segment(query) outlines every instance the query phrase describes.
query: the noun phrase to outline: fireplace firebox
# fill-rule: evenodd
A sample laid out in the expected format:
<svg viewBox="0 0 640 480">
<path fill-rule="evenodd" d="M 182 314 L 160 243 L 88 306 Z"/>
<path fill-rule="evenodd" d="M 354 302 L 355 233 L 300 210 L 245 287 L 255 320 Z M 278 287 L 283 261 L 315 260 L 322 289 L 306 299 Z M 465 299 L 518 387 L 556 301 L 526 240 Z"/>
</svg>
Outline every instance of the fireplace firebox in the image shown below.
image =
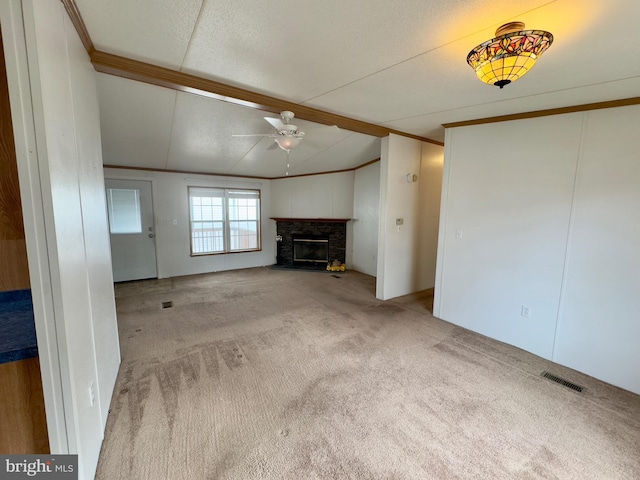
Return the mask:
<svg viewBox="0 0 640 480">
<path fill-rule="evenodd" d="M 329 259 L 329 242 L 328 238 L 313 238 L 293 237 L 293 262 L 296 263 L 302 262 L 317 263 L 328 263 Z"/>
<path fill-rule="evenodd" d="M 300 268 L 306 268 L 315 269 L 321 267 L 326 268 L 327 264 L 337 261 L 345 264 L 346 250 L 346 224 L 349 219 L 312 219 L 290 218 L 272 218 L 276 221 L 277 247 L 277 266 L 291 266 L 295 265 Z"/>
</svg>

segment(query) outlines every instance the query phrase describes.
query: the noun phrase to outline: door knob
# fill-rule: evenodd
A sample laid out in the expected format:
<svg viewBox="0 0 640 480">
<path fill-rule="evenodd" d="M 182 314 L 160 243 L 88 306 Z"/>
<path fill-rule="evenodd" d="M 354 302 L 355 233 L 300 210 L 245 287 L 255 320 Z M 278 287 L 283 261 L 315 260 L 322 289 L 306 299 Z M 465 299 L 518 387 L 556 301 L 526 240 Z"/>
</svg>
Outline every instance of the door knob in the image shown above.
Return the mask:
<svg viewBox="0 0 640 480">
<path fill-rule="evenodd" d="M 154 236 L 153 232 L 152 234 L 151 232 L 148 236 L 150 237 L 148 238 L 153 238 Z"/>
</svg>

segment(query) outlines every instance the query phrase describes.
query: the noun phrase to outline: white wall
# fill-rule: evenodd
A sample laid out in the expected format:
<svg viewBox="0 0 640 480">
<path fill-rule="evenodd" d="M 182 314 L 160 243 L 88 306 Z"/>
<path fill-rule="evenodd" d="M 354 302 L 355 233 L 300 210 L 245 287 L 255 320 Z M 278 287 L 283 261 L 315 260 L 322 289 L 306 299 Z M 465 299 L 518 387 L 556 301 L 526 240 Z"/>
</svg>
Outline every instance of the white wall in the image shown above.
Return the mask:
<svg viewBox="0 0 640 480">
<path fill-rule="evenodd" d="M 354 198 L 354 171 L 277 179 L 271 181 L 271 217 L 278 218 L 303 218 L 307 219 L 322 218 L 349 219 L 353 218 Z M 349 221 L 345 224 L 347 229 L 346 262 L 347 269 L 353 267 L 353 222 Z M 275 222 L 272 220 L 273 228 L 275 233 Z"/>
<path fill-rule="evenodd" d="M 87 274 L 86 279 L 89 291 L 95 349 L 97 369 L 100 409 L 103 431 L 106 426 L 109 407 L 119 367 L 120 353 L 113 287 L 112 268 L 110 256 L 110 245 L 102 166 L 102 160 L 99 112 L 96 85 L 96 73 L 75 30 L 70 21 L 65 18 L 69 54 L 71 87 L 77 152 L 77 170 L 82 219 Z"/>
<path fill-rule="evenodd" d="M 435 280 L 440 209 L 444 152 L 443 147 L 423 142 L 421 152 L 421 160 L 419 177 L 418 222 L 419 227 L 418 236 L 418 263 L 420 267 L 417 273 L 417 291 L 435 287 Z"/>
<path fill-rule="evenodd" d="M 96 89 L 93 69 L 73 26 L 60 2 L 56 0 L 24 0 L 24 23 L 37 149 L 37 171 L 27 157 L 18 155 L 21 166 L 21 188 L 27 189 L 23 197 L 34 197 L 28 190 L 36 185 L 36 176 L 40 185 L 42 202 L 42 215 L 46 237 L 45 251 L 41 250 L 41 232 L 37 218 L 25 216 L 25 228 L 28 244 L 37 248 L 29 251 L 31 276 L 37 286 L 33 293 L 52 297 L 52 312 L 45 320 L 37 318 L 38 341 L 46 355 L 54 347 L 58 351 L 67 445 L 52 442 L 53 453 L 79 453 L 79 478 L 92 478 L 96 467 L 109 405 L 120 360 L 108 240 Z M 91 405 L 89 384 L 95 385 L 95 403 Z M 50 338 L 51 327 L 44 322 L 55 322 L 56 338 Z M 61 387 L 44 381 L 45 389 Z M 61 438 L 55 430 L 51 435 Z M 49 340 L 56 343 L 50 349 Z M 46 400 L 51 392 L 45 392 Z"/>
<path fill-rule="evenodd" d="M 156 172 L 106 168 L 103 175 L 107 178 L 141 180 L 148 180 L 152 182 L 155 223 L 157 262 L 157 277 L 161 278 L 271 265 L 275 264 L 275 222 L 270 220 L 271 180 L 248 179 L 231 177 L 218 177 L 205 175 Z M 259 189 L 261 194 L 262 251 L 241 253 L 195 256 L 190 255 L 188 186 Z"/>
<path fill-rule="evenodd" d="M 580 138 L 580 124 L 578 116 L 561 116 L 519 121 L 513 125 L 489 124 L 463 129 L 448 129 L 445 138 L 446 151 L 442 220 L 440 231 L 444 265 L 437 294 L 440 310 L 435 308 L 435 314 L 446 320 L 519 347 L 547 358 L 551 357 L 559 299 L 575 169 Z M 522 305 L 530 306 L 532 314 L 530 318 L 521 317 Z M 496 128 L 505 130 L 503 134 L 496 132 Z"/>
<path fill-rule="evenodd" d="M 429 202 L 437 204 L 440 159 L 444 153 L 441 147 L 409 138 L 392 134 L 382 140 L 382 147 L 380 167 L 380 215 L 376 297 L 385 300 L 417 291 L 434 287 L 433 266 L 436 253 L 435 244 L 432 251 L 425 251 L 426 246 L 433 243 L 433 236 L 437 228 L 437 217 L 434 219 L 434 208 Z M 407 174 L 418 175 L 418 181 L 410 183 L 407 179 Z M 396 225 L 396 219 L 402 219 L 402 226 Z"/>
<path fill-rule="evenodd" d="M 353 249 L 352 261 L 352 269 L 373 276 L 377 275 L 378 234 L 379 224 L 380 174 L 380 162 L 376 162 L 355 171 L 354 182 L 353 215 L 353 244 L 357 247 Z"/>
<path fill-rule="evenodd" d="M 354 171 L 337 173 L 286 178 L 272 180 L 271 216 L 286 218 L 353 218 L 353 195 Z"/>
<path fill-rule="evenodd" d="M 519 347 L 640 394 L 640 351 L 637 347 L 640 330 L 634 300 L 638 284 L 640 231 L 636 213 L 640 210 L 640 143 L 635 126 L 640 123 L 640 106 L 448 129 L 446 133 L 446 151 L 435 305 L 435 314 L 446 320 Z M 521 316 L 523 304 L 530 308 L 530 317 Z"/>
<path fill-rule="evenodd" d="M 565 271 L 565 278 L 553 360 L 640 394 L 640 317 L 636 303 L 640 281 L 640 139 L 638 132 L 640 121 L 640 106 L 634 106 L 586 113 L 580 155 Z"/>
<path fill-rule="evenodd" d="M 354 202 L 354 171 L 271 180 L 212 176 L 182 173 L 183 174 L 124 169 L 104 168 L 105 178 L 141 180 L 152 181 L 156 239 L 158 278 L 271 265 L 275 263 L 276 249 L 275 240 L 276 226 L 271 217 L 294 218 L 352 218 Z M 237 187 L 261 190 L 262 252 L 252 252 L 191 257 L 189 245 L 189 216 L 187 186 Z M 352 222 L 347 222 L 347 267 L 351 268 L 353 237 Z M 177 225 L 172 224 L 175 218 Z"/>
</svg>

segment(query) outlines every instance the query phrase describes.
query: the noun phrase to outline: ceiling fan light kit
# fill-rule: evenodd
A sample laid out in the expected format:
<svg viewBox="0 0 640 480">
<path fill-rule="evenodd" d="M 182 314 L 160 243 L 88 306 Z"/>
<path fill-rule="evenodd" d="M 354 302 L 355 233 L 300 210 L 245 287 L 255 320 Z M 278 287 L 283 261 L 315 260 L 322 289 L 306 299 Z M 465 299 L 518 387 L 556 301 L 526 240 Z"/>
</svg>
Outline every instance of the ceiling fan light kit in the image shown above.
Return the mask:
<svg viewBox="0 0 640 480">
<path fill-rule="evenodd" d="M 280 114 L 281 119 L 270 117 L 263 117 L 270 125 L 276 129 L 276 132 L 269 134 L 252 134 L 232 135 L 235 137 L 266 137 L 273 138 L 278 147 L 287 153 L 287 164 L 286 175 L 288 175 L 289 166 L 289 152 L 300 144 L 305 136 L 305 132 L 299 130 L 298 126 L 290 123 L 295 117 L 294 113 L 290 111 L 282 111 Z M 338 127 L 334 125 L 321 128 L 313 129 L 313 137 L 322 137 L 324 132 L 326 138 L 326 133 L 333 134 L 341 132 Z"/>
<path fill-rule="evenodd" d="M 553 35 L 547 31 L 539 30 L 524 30 L 525 24 L 521 22 L 510 22 L 496 29 L 496 37 L 475 47 L 467 56 L 467 62 L 476 72 L 479 79 L 485 83 L 498 86 L 500 89 L 523 76 L 534 66 L 537 60 L 549 47 L 553 42 Z"/>
<path fill-rule="evenodd" d="M 274 139 L 277 144 L 279 148 L 288 152 L 292 149 L 299 145 L 303 137 L 298 137 L 291 135 L 284 135 Z"/>
<path fill-rule="evenodd" d="M 268 117 L 263 117 L 278 130 L 274 139 L 278 146 L 278 147 L 287 152 L 299 145 L 305 134 L 304 132 L 298 130 L 297 126 L 290 123 L 296 115 L 290 111 L 282 111 L 280 114 L 282 121 Z"/>
<path fill-rule="evenodd" d="M 295 116 L 293 112 L 289 111 L 283 111 L 280 113 L 281 119 L 269 117 L 262 117 L 277 130 L 275 133 L 267 134 L 232 135 L 238 137 L 256 136 L 257 137 L 269 137 L 274 139 L 279 148 L 288 152 L 299 144 L 305 134 L 302 130 L 301 132 L 296 125 L 290 123 Z"/>
</svg>

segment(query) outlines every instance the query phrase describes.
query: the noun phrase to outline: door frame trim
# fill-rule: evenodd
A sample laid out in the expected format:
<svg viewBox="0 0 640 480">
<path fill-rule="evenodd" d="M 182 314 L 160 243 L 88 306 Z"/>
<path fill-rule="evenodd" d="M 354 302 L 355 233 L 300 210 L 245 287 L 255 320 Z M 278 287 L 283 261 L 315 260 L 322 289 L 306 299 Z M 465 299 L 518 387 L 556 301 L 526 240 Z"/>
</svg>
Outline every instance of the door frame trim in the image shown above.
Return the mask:
<svg viewBox="0 0 640 480">
<path fill-rule="evenodd" d="M 55 314 L 47 236 L 44 201 L 41 189 L 41 180 L 31 84 L 32 75 L 38 75 L 30 70 L 27 42 L 34 40 L 26 34 L 21 0 L 0 1 L 0 18 L 10 99 L 24 225 L 36 331 L 50 450 L 58 454 L 68 454 L 70 450 L 67 427 L 73 425 L 65 414 L 65 399 L 57 332 L 57 319 Z"/>
</svg>

